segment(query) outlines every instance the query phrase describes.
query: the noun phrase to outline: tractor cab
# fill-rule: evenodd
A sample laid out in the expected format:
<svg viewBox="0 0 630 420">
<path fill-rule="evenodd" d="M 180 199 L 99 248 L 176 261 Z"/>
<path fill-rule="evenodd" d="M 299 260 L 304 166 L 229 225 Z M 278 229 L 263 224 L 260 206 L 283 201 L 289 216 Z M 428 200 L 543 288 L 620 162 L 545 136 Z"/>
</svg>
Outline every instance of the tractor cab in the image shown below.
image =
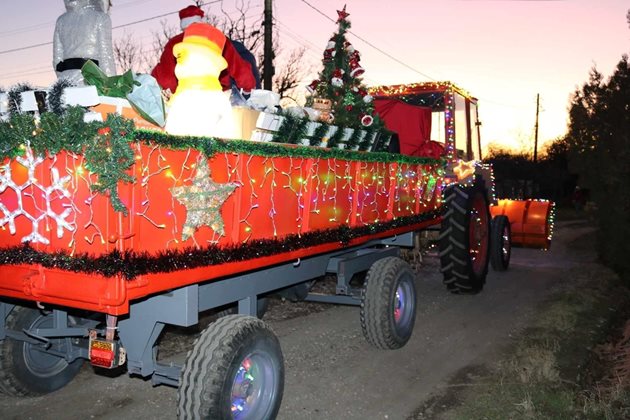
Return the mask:
<svg viewBox="0 0 630 420">
<path fill-rule="evenodd" d="M 397 140 L 400 153 L 413 156 L 430 157 L 445 157 L 451 160 L 482 160 L 477 99 L 464 90 L 449 82 L 426 82 L 401 85 L 381 86 L 372 88 L 371 93 L 374 97 L 375 109 L 389 130 L 394 133 L 393 149 Z"/>
<path fill-rule="evenodd" d="M 554 204 L 546 200 L 497 200 L 495 194 L 492 167 L 482 164 L 480 132 L 481 123 L 478 114 L 478 100 L 466 91 L 450 82 L 425 82 L 373 87 L 370 92 L 374 98 L 375 108 L 388 130 L 394 133 L 390 146 L 390 151 L 412 156 L 446 159 L 445 182 L 464 186 L 473 184 L 485 192 L 494 224 L 500 224 L 491 234 L 495 239 L 495 251 L 490 252 L 497 255 L 497 267 L 507 267 L 505 252 L 501 253 L 500 248 L 507 249 L 512 242 L 516 245 L 545 248 L 550 246 L 553 228 Z"/>
</svg>

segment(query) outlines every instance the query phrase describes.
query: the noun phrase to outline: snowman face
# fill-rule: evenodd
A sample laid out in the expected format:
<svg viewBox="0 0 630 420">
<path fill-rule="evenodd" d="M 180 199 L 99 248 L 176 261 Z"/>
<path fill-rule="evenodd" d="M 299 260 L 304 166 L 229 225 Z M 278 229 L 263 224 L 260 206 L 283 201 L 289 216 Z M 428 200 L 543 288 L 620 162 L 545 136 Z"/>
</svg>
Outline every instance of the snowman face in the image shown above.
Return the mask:
<svg viewBox="0 0 630 420">
<path fill-rule="evenodd" d="M 202 76 L 218 77 L 224 67 L 220 67 L 220 64 L 217 59 L 216 54 L 210 52 L 210 50 L 202 51 L 206 49 L 194 48 L 187 48 L 178 51 L 177 58 L 177 63 L 175 73 L 178 79 L 194 77 L 204 77 Z M 219 60 L 224 62 L 222 58 L 219 55 Z"/>
</svg>

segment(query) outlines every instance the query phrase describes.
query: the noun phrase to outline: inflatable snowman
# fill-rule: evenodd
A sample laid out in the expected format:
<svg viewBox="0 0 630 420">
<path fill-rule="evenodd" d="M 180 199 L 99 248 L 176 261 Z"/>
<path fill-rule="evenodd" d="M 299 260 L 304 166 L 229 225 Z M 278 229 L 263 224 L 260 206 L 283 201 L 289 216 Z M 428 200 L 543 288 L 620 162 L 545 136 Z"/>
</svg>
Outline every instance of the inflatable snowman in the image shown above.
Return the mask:
<svg viewBox="0 0 630 420">
<path fill-rule="evenodd" d="M 227 138 L 234 138 L 236 134 L 235 124 L 229 99 L 223 91 L 219 79 L 220 72 L 227 67 L 227 62 L 222 56 L 222 50 L 226 39 L 224 34 L 213 26 L 205 23 L 193 23 L 185 29 L 183 40 L 174 46 L 173 53 L 177 60 L 175 71 L 178 81 L 177 89 L 169 102 L 169 107 L 166 120 L 165 131 L 171 134 Z"/>
</svg>

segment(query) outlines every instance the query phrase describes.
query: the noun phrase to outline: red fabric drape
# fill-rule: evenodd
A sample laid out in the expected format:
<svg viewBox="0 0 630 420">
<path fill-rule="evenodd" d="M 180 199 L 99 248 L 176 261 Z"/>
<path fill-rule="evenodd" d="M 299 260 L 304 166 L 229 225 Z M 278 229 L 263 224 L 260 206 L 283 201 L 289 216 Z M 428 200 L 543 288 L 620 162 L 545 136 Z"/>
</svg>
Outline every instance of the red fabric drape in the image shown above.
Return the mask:
<svg viewBox="0 0 630 420">
<path fill-rule="evenodd" d="M 413 156 L 425 156 L 438 157 L 433 155 L 437 154 L 440 155 L 442 150 L 437 150 L 430 140 L 431 128 L 431 108 L 427 107 L 422 107 L 408 104 L 396 99 L 376 99 L 374 103 L 376 111 L 389 130 L 397 133 L 399 137 L 401 155 L 402 154 Z"/>
</svg>

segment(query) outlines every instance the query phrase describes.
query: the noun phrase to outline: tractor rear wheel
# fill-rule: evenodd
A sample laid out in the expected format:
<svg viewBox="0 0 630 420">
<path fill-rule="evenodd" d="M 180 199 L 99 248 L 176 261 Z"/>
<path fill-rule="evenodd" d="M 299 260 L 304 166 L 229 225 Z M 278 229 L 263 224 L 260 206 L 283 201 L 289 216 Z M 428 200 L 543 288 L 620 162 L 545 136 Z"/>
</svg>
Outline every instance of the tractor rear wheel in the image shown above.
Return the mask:
<svg viewBox="0 0 630 420">
<path fill-rule="evenodd" d="M 443 217 L 439 239 L 439 256 L 445 285 L 452 293 L 477 293 L 482 290 L 487 275 L 489 258 L 489 250 L 490 216 L 486 192 L 482 182 L 477 182 L 471 186 L 451 185 L 445 192 L 445 202 L 447 210 Z"/>
</svg>

